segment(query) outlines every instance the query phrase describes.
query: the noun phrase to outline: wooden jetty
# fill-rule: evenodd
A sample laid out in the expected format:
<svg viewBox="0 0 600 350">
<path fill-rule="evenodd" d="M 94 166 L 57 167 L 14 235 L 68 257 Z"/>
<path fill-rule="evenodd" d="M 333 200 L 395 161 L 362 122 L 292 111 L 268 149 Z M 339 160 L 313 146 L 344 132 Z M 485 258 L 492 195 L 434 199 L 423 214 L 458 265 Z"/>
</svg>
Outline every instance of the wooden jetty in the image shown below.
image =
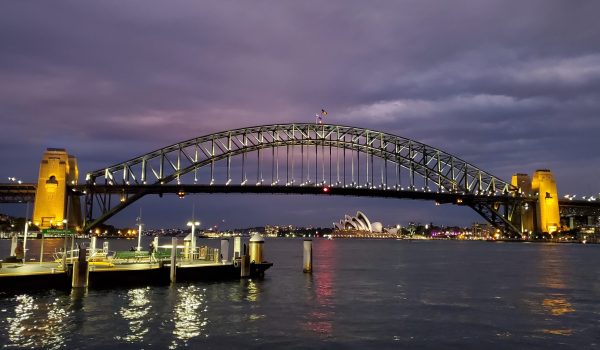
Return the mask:
<svg viewBox="0 0 600 350">
<path fill-rule="evenodd" d="M 109 257 L 98 258 L 83 248 L 73 260 L 66 257 L 50 262 L 3 262 L 0 266 L 0 291 L 11 290 L 21 290 L 88 287 L 95 288 L 107 288 L 134 285 L 149 285 L 202 280 L 221 280 L 245 278 L 264 277 L 264 272 L 274 264 L 262 260 L 263 241 L 261 235 L 250 239 L 250 252 L 240 250 L 240 240 L 236 237 L 233 257 L 229 258 L 228 249 L 228 241 L 222 240 L 222 249 L 213 249 L 210 255 L 202 255 L 202 248 L 198 249 L 198 255 L 187 249 L 181 250 L 175 237 L 168 251 L 158 249 L 151 254 L 145 251 L 117 252 Z"/>
<path fill-rule="evenodd" d="M 32 263 L 3 263 L 0 269 L 0 290 L 58 289 L 71 288 L 73 276 L 73 264 L 68 264 L 66 269 L 63 269 L 61 264 L 53 262 Z M 114 264 L 111 266 L 89 265 L 88 287 L 92 288 L 105 288 L 134 285 L 150 285 L 169 284 L 171 280 L 170 273 L 172 264 L 160 261 L 158 262 L 143 262 L 120 264 Z M 226 263 L 178 262 L 176 268 L 177 282 L 204 280 L 224 280 L 241 278 L 241 262 Z M 263 262 L 250 264 L 250 277 L 262 277 L 267 269 L 274 264 Z"/>
</svg>

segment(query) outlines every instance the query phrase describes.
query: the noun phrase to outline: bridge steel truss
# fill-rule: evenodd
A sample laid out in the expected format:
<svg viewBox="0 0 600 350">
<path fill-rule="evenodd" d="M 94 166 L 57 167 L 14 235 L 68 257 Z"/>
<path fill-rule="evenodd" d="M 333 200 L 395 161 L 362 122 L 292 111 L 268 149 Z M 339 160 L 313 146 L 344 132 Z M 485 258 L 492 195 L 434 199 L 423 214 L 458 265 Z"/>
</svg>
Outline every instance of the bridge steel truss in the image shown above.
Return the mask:
<svg viewBox="0 0 600 350">
<path fill-rule="evenodd" d="M 85 230 L 92 229 L 147 194 L 178 193 L 181 197 L 187 193 L 286 193 L 365 196 L 423 199 L 469 206 L 496 227 L 511 233 L 520 234 L 512 217 L 524 200 L 518 188 L 459 158 L 438 149 L 416 141 L 387 133 L 357 127 L 323 124 L 293 123 L 249 127 L 210 134 L 178 143 L 87 174 L 86 185 L 79 188 L 85 194 L 86 217 Z"/>
</svg>

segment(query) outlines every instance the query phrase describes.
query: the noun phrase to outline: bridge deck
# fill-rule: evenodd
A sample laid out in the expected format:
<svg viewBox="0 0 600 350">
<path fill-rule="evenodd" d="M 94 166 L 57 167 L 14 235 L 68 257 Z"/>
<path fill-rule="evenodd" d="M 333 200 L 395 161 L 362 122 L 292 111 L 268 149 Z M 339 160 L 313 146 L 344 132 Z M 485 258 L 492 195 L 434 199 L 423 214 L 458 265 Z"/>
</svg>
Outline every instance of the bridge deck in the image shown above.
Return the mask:
<svg viewBox="0 0 600 350">
<path fill-rule="evenodd" d="M 13 203 L 34 202 L 36 190 L 36 184 L 0 184 L 0 203 Z"/>
</svg>

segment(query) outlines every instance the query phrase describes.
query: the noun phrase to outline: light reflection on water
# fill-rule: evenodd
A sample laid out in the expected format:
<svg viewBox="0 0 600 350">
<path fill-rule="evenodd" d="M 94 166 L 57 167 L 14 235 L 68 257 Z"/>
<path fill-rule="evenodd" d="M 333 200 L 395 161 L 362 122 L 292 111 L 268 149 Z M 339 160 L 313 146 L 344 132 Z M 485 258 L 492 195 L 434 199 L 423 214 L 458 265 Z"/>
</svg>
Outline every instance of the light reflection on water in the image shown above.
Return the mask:
<svg viewBox="0 0 600 350">
<path fill-rule="evenodd" d="M 128 323 L 129 329 L 127 334 L 123 336 L 116 336 L 115 339 L 130 342 L 141 342 L 149 331 L 148 322 L 148 315 L 152 308 L 149 297 L 150 287 L 134 289 L 127 292 L 126 303 L 122 308 L 121 306 L 119 313 Z"/>
<path fill-rule="evenodd" d="M 542 329 L 543 333 L 548 334 L 566 336 L 571 336 L 574 330 L 570 328 L 558 328 L 553 325 L 556 318 L 576 311 L 569 299 L 568 295 L 569 287 L 566 279 L 568 276 L 565 266 L 564 256 L 561 252 L 559 247 L 555 245 L 547 245 L 542 247 L 540 257 L 538 261 L 539 277 L 539 284 L 543 287 L 545 292 L 542 297 L 541 304 L 543 312 L 553 317 L 549 319 L 553 326 Z"/>
<path fill-rule="evenodd" d="M 248 280 L 247 289 L 247 293 L 245 299 L 250 302 L 258 302 L 259 290 L 256 283 L 252 280 L 250 279 Z"/>
<path fill-rule="evenodd" d="M 567 299 L 565 295 L 557 294 L 558 295 L 553 295 L 543 300 L 543 305 L 548 313 L 554 316 L 558 316 L 566 314 L 572 312 L 576 312 L 572 305 Z"/>
<path fill-rule="evenodd" d="M 571 336 L 573 333 L 574 332 L 570 329 L 544 329 L 544 333 L 548 334 L 566 336 Z"/>
<path fill-rule="evenodd" d="M 9 338 L 12 343 L 11 346 L 26 347 L 34 346 L 34 339 L 32 335 L 35 328 L 35 322 L 33 318 L 33 310 L 36 308 L 33 297 L 26 295 L 21 295 L 16 297 L 17 304 L 15 308 L 15 316 L 6 319 L 9 327 L 8 332 Z"/>
<path fill-rule="evenodd" d="M 86 344 L 87 340 L 76 336 L 75 327 L 85 327 L 86 319 L 78 316 L 86 311 L 83 305 L 91 298 L 97 296 L 84 290 L 74 290 L 69 294 L 54 292 L 50 295 L 25 294 L 13 296 L 13 305 L 0 310 L 8 316 L 0 322 L 5 331 L 7 338 L 5 342 L 0 336 L 0 342 L 5 348 L 24 349 L 59 349 L 67 347 L 69 341 L 80 341 Z M 162 298 L 152 287 L 137 288 L 129 290 L 121 297 L 121 306 L 115 314 L 126 320 L 127 328 L 123 330 L 119 328 L 109 327 L 112 332 L 105 335 L 112 335 L 114 341 L 142 345 L 157 342 L 156 333 L 152 330 L 154 317 L 166 317 L 166 323 L 172 334 L 169 346 L 170 350 L 186 346 L 191 339 L 208 337 L 207 327 L 208 323 L 208 308 L 206 300 L 206 289 L 195 285 L 184 285 L 171 288 L 173 303 L 161 311 L 169 313 L 170 317 L 155 310 Z M 111 312 L 111 310 L 99 310 L 99 312 Z M 103 328 L 107 325 L 96 325 Z"/>
<path fill-rule="evenodd" d="M 173 339 L 168 349 L 175 349 L 180 346 L 187 346 L 187 342 L 191 339 L 197 337 L 208 337 L 208 333 L 205 332 L 208 321 L 208 307 L 206 301 L 206 289 L 195 285 L 189 285 L 185 286 L 180 286 L 176 287 L 176 297 L 177 301 L 174 307 L 171 321 L 173 324 Z"/>
<path fill-rule="evenodd" d="M 307 296 L 313 305 L 306 317 L 303 328 L 307 330 L 318 334 L 322 336 L 331 336 L 333 332 L 333 325 L 332 320 L 335 316 L 333 300 L 334 296 L 333 274 L 336 268 L 335 250 L 335 246 L 334 242 L 328 240 L 319 243 L 322 243 L 314 250 L 320 262 L 313 274 L 306 275 L 307 289 L 312 292 Z"/>
<path fill-rule="evenodd" d="M 251 322 L 257 321 L 263 319 L 266 315 L 255 312 L 257 308 L 256 306 L 260 300 L 260 296 L 261 292 L 259 283 L 251 279 L 248 279 L 246 284 L 245 293 L 245 300 L 251 303 L 250 308 L 251 312 L 248 316 L 248 321 Z"/>
<path fill-rule="evenodd" d="M 53 298 L 53 300 L 36 300 L 32 295 L 19 295 L 15 297 L 14 317 L 6 317 L 8 338 L 10 342 L 7 346 L 19 348 L 36 348 L 59 349 L 65 345 L 66 338 L 68 327 L 68 319 L 70 312 L 66 298 Z"/>
</svg>

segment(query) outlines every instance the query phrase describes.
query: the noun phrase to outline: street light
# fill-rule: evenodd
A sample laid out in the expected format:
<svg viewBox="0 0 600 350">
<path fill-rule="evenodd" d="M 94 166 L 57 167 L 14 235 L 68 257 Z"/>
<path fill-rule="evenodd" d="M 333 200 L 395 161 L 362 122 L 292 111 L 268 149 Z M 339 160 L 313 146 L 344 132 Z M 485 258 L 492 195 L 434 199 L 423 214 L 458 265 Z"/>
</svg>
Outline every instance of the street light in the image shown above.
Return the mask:
<svg viewBox="0 0 600 350">
<path fill-rule="evenodd" d="M 64 234 L 64 239 L 63 258 L 63 271 L 66 271 L 66 267 L 67 247 L 67 235 L 65 231 Z M 68 227 L 68 221 L 67 219 L 63 219 L 63 226 L 66 230 Z"/>
<path fill-rule="evenodd" d="M 31 223 L 31 222 L 26 220 L 25 223 L 24 232 L 23 251 L 23 263 L 27 262 L 26 261 L 26 254 L 27 250 L 26 247 L 28 231 L 28 228 Z"/>
<path fill-rule="evenodd" d="M 25 262 L 25 248 L 27 232 L 27 222 L 29 207 L 29 202 L 27 201 L 26 211 L 25 216 L 25 229 L 24 234 L 23 253 L 23 262 Z M 16 178 L 17 177 L 8 177 L 8 180 L 12 182 L 17 182 L 18 184 L 22 184 L 22 182 L 21 180 Z M 18 238 L 18 233 L 17 236 Z"/>
<path fill-rule="evenodd" d="M 22 184 L 22 180 L 18 179 L 15 177 L 8 177 L 8 180 L 12 182 L 17 182 L 18 184 Z"/>
<path fill-rule="evenodd" d="M 141 216 L 140 216 L 136 218 L 136 220 L 138 227 L 138 240 L 137 251 L 141 251 L 141 244 L 142 226 L 142 221 Z"/>
<path fill-rule="evenodd" d="M 192 255 L 192 259 L 193 259 L 195 252 L 196 248 L 196 244 L 195 231 L 196 226 L 200 226 L 201 223 L 198 221 L 189 221 L 188 223 L 187 221 L 187 226 L 191 226 L 191 243 Z"/>
</svg>

